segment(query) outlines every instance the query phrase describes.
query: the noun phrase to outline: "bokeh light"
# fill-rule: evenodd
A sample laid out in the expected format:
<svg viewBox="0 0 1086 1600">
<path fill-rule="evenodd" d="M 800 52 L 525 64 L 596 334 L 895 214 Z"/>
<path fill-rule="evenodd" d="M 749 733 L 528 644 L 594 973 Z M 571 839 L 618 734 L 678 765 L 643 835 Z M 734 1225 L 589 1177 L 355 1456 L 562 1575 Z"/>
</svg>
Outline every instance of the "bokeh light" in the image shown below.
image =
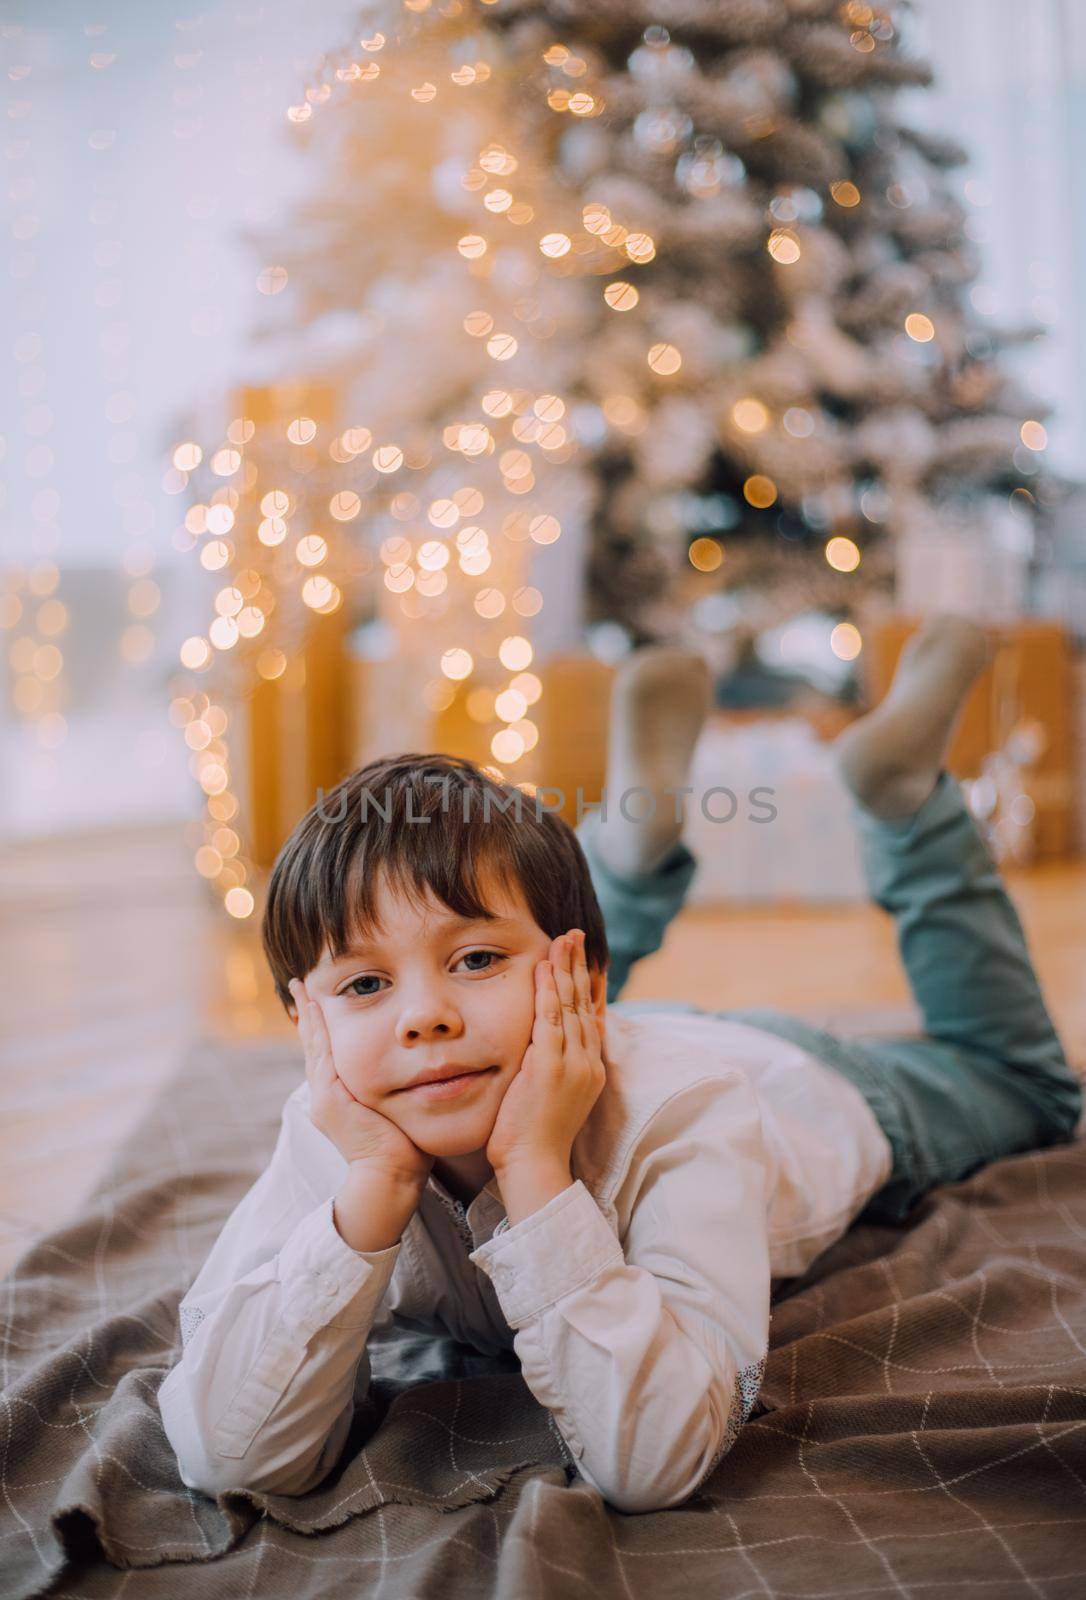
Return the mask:
<svg viewBox="0 0 1086 1600">
<path fill-rule="evenodd" d="M 853 623 L 841 622 L 833 628 L 830 637 L 830 645 L 834 655 L 843 661 L 851 661 L 858 657 L 862 648 L 862 639 L 859 631 Z"/>
<path fill-rule="evenodd" d="M 825 545 L 825 557 L 829 565 L 839 572 L 852 572 L 859 566 L 861 558 L 860 550 L 853 540 L 845 536 L 834 536 Z"/>
</svg>

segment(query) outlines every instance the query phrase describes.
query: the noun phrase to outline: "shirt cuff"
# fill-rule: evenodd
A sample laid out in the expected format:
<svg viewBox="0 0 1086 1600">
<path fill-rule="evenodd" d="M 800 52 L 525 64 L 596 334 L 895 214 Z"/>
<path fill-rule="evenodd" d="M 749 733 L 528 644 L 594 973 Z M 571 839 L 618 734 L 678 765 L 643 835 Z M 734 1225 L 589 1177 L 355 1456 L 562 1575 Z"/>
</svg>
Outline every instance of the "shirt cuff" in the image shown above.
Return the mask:
<svg viewBox="0 0 1086 1600">
<path fill-rule="evenodd" d="M 392 1276 L 401 1242 L 380 1251 L 368 1253 L 354 1251 L 336 1230 L 333 1213 L 334 1198 L 329 1198 L 300 1222 L 279 1252 L 279 1279 L 286 1291 L 284 1321 L 305 1341 L 325 1326 L 348 1330 L 369 1330 Z"/>
<path fill-rule="evenodd" d="M 504 1315 L 511 1328 L 516 1328 L 538 1316 L 543 1310 L 596 1277 L 604 1267 L 624 1260 L 621 1245 L 582 1179 L 578 1179 L 541 1208 L 472 1251 L 469 1258 L 491 1279 Z"/>
</svg>

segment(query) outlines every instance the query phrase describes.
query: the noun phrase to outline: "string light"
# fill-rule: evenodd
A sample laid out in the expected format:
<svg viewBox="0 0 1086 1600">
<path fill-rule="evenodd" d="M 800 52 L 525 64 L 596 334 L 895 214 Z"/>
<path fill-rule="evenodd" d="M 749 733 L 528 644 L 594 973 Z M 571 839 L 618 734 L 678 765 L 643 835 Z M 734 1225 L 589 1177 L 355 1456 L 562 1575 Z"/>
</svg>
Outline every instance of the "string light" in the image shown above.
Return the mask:
<svg viewBox="0 0 1086 1600">
<path fill-rule="evenodd" d="M 723 550 L 716 540 L 706 537 L 699 537 L 693 541 L 688 550 L 688 558 L 691 564 L 696 570 L 707 573 L 717 570 L 722 565 L 724 558 Z"/>
<path fill-rule="evenodd" d="M 835 536 L 828 541 L 825 547 L 825 557 L 829 565 L 836 570 L 843 572 L 852 572 L 860 565 L 861 555 L 859 548 L 850 538 L 843 536 Z"/>
<path fill-rule="evenodd" d="M 257 278 L 256 285 L 259 292 L 267 296 L 274 296 L 284 291 L 289 281 L 289 274 L 287 269 L 280 265 L 273 265 L 262 269 Z"/>
<path fill-rule="evenodd" d="M 910 338 L 917 342 L 928 342 L 935 338 L 935 328 L 933 322 L 925 315 L 921 313 L 911 313 L 905 319 L 905 331 Z"/>
<path fill-rule="evenodd" d="M 495 734 L 491 741 L 491 751 L 495 758 L 505 765 L 512 765 L 522 757 L 525 752 L 525 742 L 521 734 L 511 728 L 507 728 Z"/>
<path fill-rule="evenodd" d="M 733 406 L 732 415 L 735 424 L 744 432 L 754 434 L 764 431 L 768 422 L 768 411 L 762 402 L 754 398 L 746 398 L 739 401 Z"/>
<path fill-rule="evenodd" d="M 613 310 L 621 312 L 630 311 L 636 307 L 640 298 L 639 292 L 634 285 L 624 280 L 618 280 L 604 287 L 604 298 L 607 305 Z"/>
<path fill-rule="evenodd" d="M 488 339 L 486 347 L 488 355 L 497 361 L 507 361 L 517 354 L 518 347 L 518 340 L 510 333 L 498 333 Z"/>
<path fill-rule="evenodd" d="M 767 243 L 767 249 L 774 261 L 781 265 L 791 265 L 798 261 L 801 255 L 801 247 L 797 236 L 790 228 L 772 230 Z"/>
<path fill-rule="evenodd" d="M 212 653 L 208 640 L 200 636 L 191 636 L 183 642 L 179 652 L 181 664 L 190 671 L 201 671 L 211 664 Z"/>
<path fill-rule="evenodd" d="M 796 438 L 807 438 L 813 434 L 815 427 L 815 422 L 811 413 L 804 408 L 798 407 L 789 407 L 785 412 L 782 419 L 782 424 L 786 432 Z"/>
<path fill-rule="evenodd" d="M 175 447 L 172 456 L 173 465 L 178 471 L 191 472 L 197 468 L 203 459 L 203 453 L 201 447 L 193 441 L 187 441 Z"/>
<path fill-rule="evenodd" d="M 527 701 L 517 690 L 510 688 L 499 693 L 495 700 L 494 709 L 497 716 L 507 723 L 514 723 L 523 717 L 527 709 Z"/>
<path fill-rule="evenodd" d="M 853 623 L 841 622 L 833 628 L 830 635 L 830 645 L 834 655 L 843 661 L 852 661 L 860 654 L 863 642 L 859 631 Z"/>
<path fill-rule="evenodd" d="M 640 265 L 646 265 L 654 259 L 656 252 L 655 242 L 649 234 L 639 231 L 628 233 L 623 241 L 626 254 L 631 262 Z"/>
<path fill-rule="evenodd" d="M 441 659 L 441 670 L 449 679 L 460 680 L 467 678 L 473 669 L 474 662 L 470 652 L 462 648 L 454 648 L 445 652 Z"/>
<path fill-rule="evenodd" d="M 329 505 L 330 514 L 338 521 L 345 522 L 353 520 L 359 516 L 362 508 L 361 496 L 351 491 L 342 491 L 332 496 Z"/>
<path fill-rule="evenodd" d="M 661 342 L 651 346 L 647 355 L 648 366 L 660 376 L 671 376 L 681 368 L 682 358 L 680 351 L 673 345 Z"/>
<path fill-rule="evenodd" d="M 489 620 L 500 616 L 506 608 L 506 599 L 499 589 L 487 587 L 482 589 L 475 595 L 474 608 L 479 615 Z"/>
<path fill-rule="evenodd" d="M 533 651 L 530 641 L 523 636 L 514 635 L 503 639 L 498 651 L 501 664 L 511 671 L 519 671 L 529 666 L 533 658 Z"/>
<path fill-rule="evenodd" d="M 753 474 L 746 479 L 743 485 L 744 498 L 755 508 L 764 509 L 772 505 L 777 499 L 777 487 L 771 478 L 763 474 Z"/>
<path fill-rule="evenodd" d="M 542 545 L 546 545 L 556 542 L 561 534 L 561 525 L 558 519 L 550 514 L 542 514 L 531 518 L 528 527 L 529 535 L 533 542 Z"/>
<path fill-rule="evenodd" d="M 389 444 L 378 447 L 373 453 L 372 462 L 377 471 L 386 474 L 391 474 L 399 470 L 404 460 L 403 452 L 398 446 Z"/>
<path fill-rule="evenodd" d="M 406 618 L 423 620 L 426 606 L 444 600 L 452 570 L 469 585 L 520 544 L 552 544 L 562 535 L 559 516 L 531 501 L 544 455 L 562 459 L 572 443 L 563 396 L 552 392 L 533 395 L 514 388 L 492 388 L 479 395 L 477 415 L 445 426 L 441 441 L 460 461 L 491 461 L 505 493 L 528 501 L 526 511 L 500 517 L 500 546 L 480 520 L 486 501 L 476 484 L 465 484 L 420 506 L 415 494 L 388 486 L 387 515 L 411 523 L 421 515 L 439 537 L 423 539 L 385 534 L 379 545 L 380 587 Z M 288 487 L 263 473 L 257 492 L 260 515 L 239 523 L 249 487 L 229 502 L 216 495 L 190 508 L 185 530 L 198 540 L 204 566 L 229 578 L 216 592 L 213 618 L 181 646 L 181 664 L 194 676 L 209 673 L 217 660 L 264 634 L 287 570 L 272 569 L 300 506 Z M 462 683 L 472 719 L 504 723 L 490 737 L 490 752 L 506 768 L 535 748 L 539 729 L 525 714 L 542 695 L 542 683 L 530 671 L 532 644 L 524 635 L 509 633 L 483 652 L 516 676 L 502 690 L 471 682 L 478 660 L 460 644 L 439 651 L 436 674 L 422 688 L 423 701 L 433 712 L 448 708 Z M 497 140 L 483 144 L 462 183 L 479 197 L 481 224 L 462 233 L 452 248 L 466 269 L 486 281 L 494 243 L 490 228 L 530 223 L 538 208 L 508 183 L 522 168 L 520 155 Z M 603 207 L 583 219 L 595 230 L 576 237 L 560 226 L 538 233 L 538 256 L 554 270 L 567 270 L 583 239 L 594 238 L 638 266 L 653 260 L 656 245 L 648 234 L 615 221 Z M 327 448 L 330 461 L 346 466 L 363 459 L 377 482 L 426 468 L 431 454 L 419 444 L 375 438 L 369 427 L 356 423 L 334 432 Z M 204 708 L 188 725 L 195 772 L 220 835 L 227 805 L 236 813 L 225 728 L 212 735 Z M 325 614 L 343 601 L 327 530 L 302 526 L 289 544 L 303 581 L 296 593 L 303 606 Z M 222 837 L 211 833 L 199 847 L 197 868 L 223 890 L 226 909 L 237 918 L 252 915 L 241 834 L 234 830 L 232 848 L 224 853 Z M 210 453 L 195 439 L 181 440 L 170 459 L 173 471 L 190 476 L 201 468 L 231 483 L 245 475 L 245 448 L 253 435 L 239 430 Z M 544 597 L 531 585 L 492 579 L 469 595 L 474 616 L 496 623 L 507 610 L 526 620 L 540 613 Z M 465 336 L 481 343 L 489 361 L 514 363 L 522 339 L 498 318 L 496 305 L 479 304 L 462 318 Z M 291 670 L 292 650 L 261 638 L 250 668 L 261 682 L 281 682 Z M 325 502 L 333 526 L 361 518 L 365 496 L 353 487 L 333 492 Z M 319 421 L 303 413 L 285 422 L 285 442 L 298 451 L 319 446 Z M 465 92 L 490 78 L 487 63 L 465 62 L 451 70 L 448 81 Z M 587 87 L 566 95 L 562 109 L 574 116 L 598 115 L 603 98 Z M 258 293 L 280 294 L 290 285 L 290 273 L 272 262 L 258 274 Z M 607 305 L 623 313 L 636 309 L 641 295 L 622 279 L 607 290 Z M 308 122 L 331 93 L 326 84 L 287 110 L 292 121 Z M 365 60 L 335 74 L 338 83 L 374 82 L 378 63 Z M 410 99 L 424 108 L 440 96 L 435 80 L 408 84 Z M 653 357 L 661 375 L 677 371 L 682 357 L 667 345 Z M 522 294 L 513 311 L 521 322 L 539 322 L 537 306 Z M 569 52 L 561 62 L 568 78 L 585 77 L 588 64 Z M 617 408 L 631 430 L 641 409 L 632 401 Z M 386 41 L 378 33 L 360 43 L 369 55 L 382 49 Z M 258 591 L 247 593 L 241 575 L 252 568 Z"/>
</svg>

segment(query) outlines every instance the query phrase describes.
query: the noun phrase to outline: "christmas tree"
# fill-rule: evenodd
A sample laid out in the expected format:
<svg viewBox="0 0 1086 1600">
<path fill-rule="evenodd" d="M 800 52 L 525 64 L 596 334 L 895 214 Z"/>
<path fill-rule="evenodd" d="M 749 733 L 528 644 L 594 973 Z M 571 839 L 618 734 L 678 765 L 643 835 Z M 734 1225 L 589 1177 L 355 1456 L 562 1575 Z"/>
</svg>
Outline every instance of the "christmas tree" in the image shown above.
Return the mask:
<svg viewBox="0 0 1086 1600">
<path fill-rule="evenodd" d="M 913 572 L 964 528 L 1020 558 L 1031 550 L 1036 513 L 1057 491 L 1039 468 L 1046 432 L 1000 361 L 1006 345 L 1037 330 L 980 330 L 965 293 L 979 266 L 948 176 L 965 152 L 902 121 L 896 91 L 931 81 L 899 37 L 905 6 L 834 0 L 547 0 L 377 0 L 349 45 L 325 55 L 285 117 L 313 172 L 308 196 L 287 225 L 258 240 L 267 366 L 279 386 L 260 418 L 232 415 L 225 448 L 185 441 L 174 464 L 202 462 L 220 476 L 194 510 L 196 535 L 214 531 L 219 617 L 183 658 L 213 684 L 223 652 L 235 651 L 233 673 L 292 656 L 306 615 L 349 606 L 381 627 L 399 668 L 386 743 L 407 747 L 416 736 L 409 708 L 438 712 L 460 697 L 499 769 L 526 780 L 536 739 L 533 638 L 579 641 L 583 623 L 607 625 L 611 642 L 765 629 L 812 610 L 835 624 L 829 641 L 841 663 L 859 655 L 864 608 L 891 597 L 907 556 Z M 329 396 L 326 416 L 290 415 L 290 383 Z M 221 625 L 224 605 L 246 615 L 249 632 Z"/>
<path fill-rule="evenodd" d="M 999 361 L 1003 347 L 1038 330 L 980 330 L 964 295 L 979 266 L 946 175 L 966 153 L 902 123 L 894 91 L 930 82 L 930 68 L 910 57 L 898 33 L 905 6 L 811 0 L 571 4 L 516 0 L 436 6 L 374 6 L 370 47 L 326 59 L 312 109 L 334 125 L 334 155 L 314 144 L 324 175 L 296 229 L 294 318 L 379 307 L 383 330 L 356 376 L 357 403 L 395 394 L 418 429 L 448 401 L 434 373 L 458 373 L 463 401 L 480 401 L 481 363 L 467 356 L 460 302 L 467 287 L 493 296 L 520 260 L 522 340 L 502 380 L 531 393 L 556 391 L 569 410 L 565 481 L 581 478 L 572 502 L 591 505 L 584 565 L 589 617 L 621 621 L 635 640 L 682 626 L 690 606 L 721 590 L 763 597 L 767 620 L 811 605 L 848 615 L 871 589 L 892 589 L 896 543 L 945 528 L 1014 503 L 1028 545 L 1045 431 Z M 485 248 L 467 275 L 448 270 L 460 223 L 474 220 Z M 479 161 L 481 121 L 514 165 L 506 176 Z M 317 98 L 345 79 L 354 97 Z"/>
</svg>

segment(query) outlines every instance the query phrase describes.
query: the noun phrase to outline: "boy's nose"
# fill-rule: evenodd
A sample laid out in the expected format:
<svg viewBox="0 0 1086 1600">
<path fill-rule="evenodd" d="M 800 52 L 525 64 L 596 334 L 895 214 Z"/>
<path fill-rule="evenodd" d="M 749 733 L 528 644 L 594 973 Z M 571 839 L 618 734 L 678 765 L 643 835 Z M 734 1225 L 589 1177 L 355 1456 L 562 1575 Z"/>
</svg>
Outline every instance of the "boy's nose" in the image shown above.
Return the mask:
<svg viewBox="0 0 1086 1600">
<path fill-rule="evenodd" d="M 431 1037 L 453 1037 L 453 1031 L 449 1025 L 442 1021 L 431 1026 L 424 1026 L 415 1027 L 409 1024 L 404 1027 L 401 1034 L 401 1039 L 408 1042 Z"/>
<path fill-rule="evenodd" d="M 458 1013 L 452 1005 L 433 995 L 427 999 L 405 1005 L 400 1015 L 397 1026 L 398 1041 L 403 1044 L 417 1043 L 431 1038 L 454 1038 L 462 1031 L 462 1022 Z"/>
</svg>

